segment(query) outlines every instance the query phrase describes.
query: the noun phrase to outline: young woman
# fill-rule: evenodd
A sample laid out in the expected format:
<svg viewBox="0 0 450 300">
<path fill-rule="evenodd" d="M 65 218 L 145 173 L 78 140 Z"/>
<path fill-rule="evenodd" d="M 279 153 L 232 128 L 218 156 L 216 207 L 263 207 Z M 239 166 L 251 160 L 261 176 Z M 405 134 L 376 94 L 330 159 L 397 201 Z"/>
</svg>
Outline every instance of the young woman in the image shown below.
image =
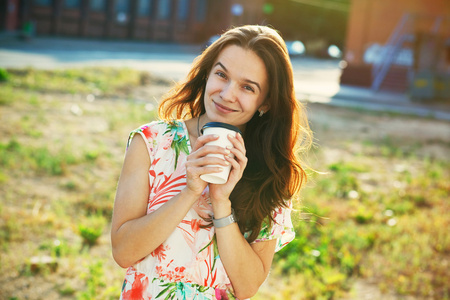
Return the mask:
<svg viewBox="0 0 450 300">
<path fill-rule="evenodd" d="M 244 26 L 229 30 L 197 58 L 185 82 L 176 86 L 159 105 L 160 120 L 144 125 L 131 133 L 115 200 L 111 234 L 113 256 L 121 267 L 128 268 L 121 295 L 121 299 L 245 299 L 254 295 L 268 275 L 274 254 L 295 237 L 290 219 L 291 201 L 307 178 L 297 156 L 300 144 L 311 140 L 310 132 L 303 109 L 295 98 L 292 69 L 284 41 L 275 30 L 264 26 Z M 208 122 L 221 122 L 237 126 L 243 134 L 228 135 L 233 147 L 227 148 L 205 145 L 218 137 L 213 135 L 201 135 L 201 127 Z M 208 165 L 232 166 L 226 184 L 208 184 L 199 177 L 203 174 L 219 172 L 221 168 Z M 207 156 L 212 153 L 224 155 L 225 159 Z"/>
</svg>

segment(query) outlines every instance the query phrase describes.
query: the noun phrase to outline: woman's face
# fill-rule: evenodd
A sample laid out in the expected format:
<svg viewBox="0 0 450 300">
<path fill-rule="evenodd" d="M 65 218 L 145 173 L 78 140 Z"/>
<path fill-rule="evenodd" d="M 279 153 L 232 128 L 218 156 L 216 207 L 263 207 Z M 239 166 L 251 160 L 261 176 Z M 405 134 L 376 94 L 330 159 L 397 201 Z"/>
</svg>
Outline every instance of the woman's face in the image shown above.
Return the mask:
<svg viewBox="0 0 450 300">
<path fill-rule="evenodd" d="M 251 119 L 257 110 L 267 111 L 269 106 L 265 102 L 268 92 L 268 77 L 266 68 L 263 62 L 254 52 L 235 45 L 229 45 L 221 51 L 213 65 L 206 84 L 204 99 L 205 108 L 208 121 L 221 122 L 227 123 L 239 127 L 242 131 L 245 127 L 245 124 Z"/>
</svg>

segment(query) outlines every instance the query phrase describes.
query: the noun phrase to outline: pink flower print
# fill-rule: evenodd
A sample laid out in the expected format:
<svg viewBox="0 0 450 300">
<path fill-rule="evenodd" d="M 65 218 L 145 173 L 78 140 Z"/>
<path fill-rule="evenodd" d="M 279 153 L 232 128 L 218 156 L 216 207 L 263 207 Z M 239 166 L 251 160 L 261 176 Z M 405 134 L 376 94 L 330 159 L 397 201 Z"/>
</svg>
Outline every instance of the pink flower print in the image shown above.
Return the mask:
<svg viewBox="0 0 450 300">
<path fill-rule="evenodd" d="M 167 280 L 172 282 L 176 282 L 180 281 L 189 282 L 189 281 L 184 273 L 186 269 L 185 267 L 176 267 L 171 269 L 167 268 L 164 268 L 160 266 L 156 266 L 156 272 L 159 278 Z"/>
<path fill-rule="evenodd" d="M 148 278 L 145 274 L 140 273 L 136 273 L 135 276 L 134 280 L 130 289 L 122 293 L 122 299 L 126 300 L 127 299 L 133 300 L 138 299 L 144 299 L 144 293 L 146 290 L 149 283 Z"/>
<path fill-rule="evenodd" d="M 163 271 L 161 266 L 157 266 L 155 267 L 156 273 L 160 278 L 162 275 L 162 273 Z"/>
<path fill-rule="evenodd" d="M 200 229 L 200 224 L 202 220 L 200 219 L 192 219 L 191 222 L 191 228 L 194 233 L 197 233 Z"/>
<path fill-rule="evenodd" d="M 167 136 L 164 136 L 164 138 L 161 142 L 161 144 L 164 150 L 166 150 L 170 148 L 173 140 L 173 136 L 167 135 L 169 136 L 165 135 Z"/>
<path fill-rule="evenodd" d="M 154 126 L 148 127 L 150 126 L 146 126 L 142 128 L 142 132 L 148 140 L 149 139 L 153 139 L 157 136 L 158 132 L 158 131 Z"/>
<path fill-rule="evenodd" d="M 164 244 L 162 244 L 151 253 L 151 254 L 154 258 L 156 256 L 160 262 L 161 261 L 164 260 L 166 257 L 165 251 L 169 250 L 169 246 L 164 246 Z"/>
<path fill-rule="evenodd" d="M 217 288 L 215 290 L 215 296 L 217 300 L 229 300 L 226 290 Z"/>
</svg>

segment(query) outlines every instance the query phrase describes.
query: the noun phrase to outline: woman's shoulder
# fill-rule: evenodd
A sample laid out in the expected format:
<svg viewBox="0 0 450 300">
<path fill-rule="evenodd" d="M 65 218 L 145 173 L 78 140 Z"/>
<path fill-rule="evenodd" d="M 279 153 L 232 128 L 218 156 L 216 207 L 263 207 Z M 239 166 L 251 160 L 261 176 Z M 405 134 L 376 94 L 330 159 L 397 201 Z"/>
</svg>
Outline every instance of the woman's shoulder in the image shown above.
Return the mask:
<svg viewBox="0 0 450 300">
<path fill-rule="evenodd" d="M 170 132 L 170 128 L 179 123 L 179 121 L 171 121 L 169 122 L 161 120 L 156 120 L 149 123 L 144 124 L 135 129 L 131 131 L 130 135 L 133 135 L 137 133 L 142 135 L 142 134 L 148 139 L 153 139 L 158 138 L 156 137 L 166 134 L 169 130 Z"/>
<path fill-rule="evenodd" d="M 167 131 L 173 128 L 183 128 L 183 121 L 177 120 L 172 120 L 168 121 L 162 120 L 156 120 L 149 123 L 144 124 L 133 130 L 132 132 L 137 132 L 135 133 L 142 132 L 153 132 L 157 131 L 162 133 L 163 134 Z"/>
<path fill-rule="evenodd" d="M 148 123 L 143 124 L 136 128 L 137 129 L 132 130 L 132 132 L 140 133 L 141 132 L 148 132 L 152 130 L 157 130 L 163 128 L 167 126 L 167 122 L 160 120 L 156 120 Z"/>
<path fill-rule="evenodd" d="M 144 124 L 135 129 L 130 132 L 129 139 L 129 143 L 134 136 L 134 135 L 138 134 L 144 137 L 149 141 L 157 141 L 161 138 L 177 135 L 183 136 L 186 134 L 184 128 L 183 121 L 179 120 L 172 120 L 168 121 L 162 120 L 156 120 L 149 123 Z"/>
<path fill-rule="evenodd" d="M 167 123 L 163 121 L 159 120 L 157 120 L 142 125 L 132 130 L 129 134 L 128 140 L 127 147 L 128 148 L 131 142 L 131 141 L 135 135 L 140 135 L 145 139 L 148 141 L 152 140 L 156 140 L 160 135 L 164 133 L 164 132 L 167 127 Z"/>
</svg>

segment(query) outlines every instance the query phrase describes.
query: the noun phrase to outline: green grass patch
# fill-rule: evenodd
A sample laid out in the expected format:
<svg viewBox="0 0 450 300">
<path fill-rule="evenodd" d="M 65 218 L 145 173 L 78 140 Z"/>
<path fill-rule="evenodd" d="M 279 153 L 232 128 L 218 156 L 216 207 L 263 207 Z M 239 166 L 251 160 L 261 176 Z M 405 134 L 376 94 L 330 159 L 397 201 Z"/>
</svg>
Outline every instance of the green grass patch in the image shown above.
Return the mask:
<svg viewBox="0 0 450 300">
<path fill-rule="evenodd" d="M 134 86 L 139 86 L 146 83 L 146 78 L 152 77 L 146 72 L 140 72 L 130 69 L 122 68 L 92 67 L 90 68 L 68 69 L 60 69 L 44 71 L 31 68 L 21 69 L 8 69 L 10 76 L 6 84 L 16 88 L 24 89 L 32 91 L 77 94 L 77 93 L 107 96 L 113 96 L 118 94 L 128 94 Z"/>
<path fill-rule="evenodd" d="M 92 215 L 87 217 L 83 218 L 82 222 L 78 226 L 78 232 L 81 237 L 83 242 L 83 246 L 91 247 L 97 244 L 97 242 L 104 230 L 107 222 L 105 218 L 101 216 Z"/>
<path fill-rule="evenodd" d="M 32 146 L 21 143 L 14 138 L 6 143 L 0 143 L 0 167 L 18 170 L 26 173 L 33 170 L 36 174 L 57 176 L 66 174 L 68 166 L 76 164 L 80 161 L 67 147 L 54 151 L 50 150 L 48 146 Z"/>
</svg>

